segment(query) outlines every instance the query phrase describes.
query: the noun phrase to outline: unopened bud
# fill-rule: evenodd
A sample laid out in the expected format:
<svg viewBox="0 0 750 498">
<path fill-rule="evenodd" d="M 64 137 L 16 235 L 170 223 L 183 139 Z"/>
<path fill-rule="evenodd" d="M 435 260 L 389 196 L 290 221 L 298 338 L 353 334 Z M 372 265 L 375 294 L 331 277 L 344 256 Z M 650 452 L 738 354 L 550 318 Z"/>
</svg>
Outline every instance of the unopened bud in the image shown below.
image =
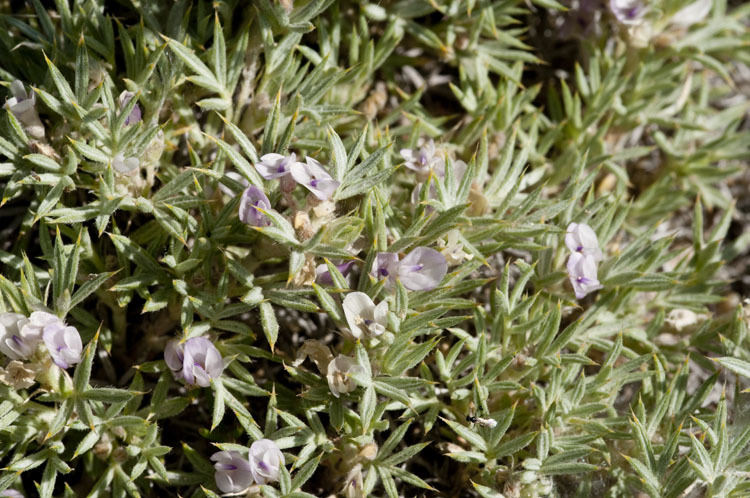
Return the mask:
<svg viewBox="0 0 750 498">
<path fill-rule="evenodd" d="M 359 457 L 363 458 L 370 461 L 374 460 L 377 454 L 378 450 L 378 445 L 373 442 L 366 445 L 361 449 L 359 453 Z"/>
</svg>

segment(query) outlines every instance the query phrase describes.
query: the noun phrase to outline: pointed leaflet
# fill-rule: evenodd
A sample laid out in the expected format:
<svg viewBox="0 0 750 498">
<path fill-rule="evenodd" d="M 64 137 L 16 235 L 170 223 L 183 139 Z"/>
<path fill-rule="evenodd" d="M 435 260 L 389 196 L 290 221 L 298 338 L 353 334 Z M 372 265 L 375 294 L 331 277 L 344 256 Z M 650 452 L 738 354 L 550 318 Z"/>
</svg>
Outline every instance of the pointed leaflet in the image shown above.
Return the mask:
<svg viewBox="0 0 750 498">
<path fill-rule="evenodd" d="M 76 367 L 73 380 L 74 388 L 74 392 L 79 396 L 83 395 L 88 386 L 95 352 L 101 329 L 101 324 L 94 337 L 86 347 L 81 363 Z"/>
</svg>

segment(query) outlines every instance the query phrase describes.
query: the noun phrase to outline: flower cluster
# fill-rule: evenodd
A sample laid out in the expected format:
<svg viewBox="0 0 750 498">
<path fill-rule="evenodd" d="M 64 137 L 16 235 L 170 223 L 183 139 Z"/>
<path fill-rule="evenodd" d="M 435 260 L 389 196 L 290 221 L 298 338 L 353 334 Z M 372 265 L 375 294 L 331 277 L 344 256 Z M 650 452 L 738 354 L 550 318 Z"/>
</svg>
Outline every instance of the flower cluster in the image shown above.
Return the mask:
<svg viewBox="0 0 750 498">
<path fill-rule="evenodd" d="M 286 463 L 282 452 L 274 441 L 267 439 L 261 439 L 252 443 L 249 449 L 249 459 L 244 459 L 239 451 L 221 451 L 211 455 L 211 460 L 215 462 L 215 479 L 218 489 L 224 493 L 241 493 L 254 483 L 262 485 L 279 480 L 281 467 Z"/>
<path fill-rule="evenodd" d="M 78 330 L 74 327 L 66 324 L 57 316 L 43 311 L 35 311 L 28 317 L 21 314 L 9 312 L 0 314 L 0 351 L 11 360 L 7 367 L 0 372 L 0 380 L 7 384 L 22 388 L 29 387 L 33 384 L 36 373 L 45 368 L 46 358 L 51 359 L 53 363 L 63 370 L 81 361 L 82 343 Z M 40 344 L 47 354 L 37 354 Z"/>
<path fill-rule="evenodd" d="M 283 180 L 290 176 L 296 183 L 305 187 L 318 199 L 322 201 L 329 200 L 341 182 L 334 179 L 323 167 L 319 161 L 307 156 L 304 163 L 297 160 L 295 152 L 285 156 L 273 152 L 262 156 L 260 161 L 254 165 L 261 176 L 267 180 L 276 179 Z"/>
<path fill-rule="evenodd" d="M 571 223 L 567 229 L 565 237 L 565 244 L 571 252 L 567 264 L 568 274 L 577 299 L 581 299 L 589 293 L 602 288 L 597 276 L 597 262 L 601 261 L 603 257 L 595 232 L 588 225 L 581 223 Z"/>
</svg>

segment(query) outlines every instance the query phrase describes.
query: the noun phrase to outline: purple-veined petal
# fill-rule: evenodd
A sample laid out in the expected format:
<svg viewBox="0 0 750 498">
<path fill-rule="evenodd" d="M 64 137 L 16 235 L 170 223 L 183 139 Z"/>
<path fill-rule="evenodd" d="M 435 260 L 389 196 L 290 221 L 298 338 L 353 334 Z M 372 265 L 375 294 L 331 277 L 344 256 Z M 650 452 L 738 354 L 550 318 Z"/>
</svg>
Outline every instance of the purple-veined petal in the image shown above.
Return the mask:
<svg viewBox="0 0 750 498">
<path fill-rule="evenodd" d="M 397 266 L 399 259 L 398 255 L 394 253 L 384 252 L 379 252 L 376 256 L 370 274 L 377 279 L 387 278 L 392 280 L 396 278 Z"/>
<path fill-rule="evenodd" d="M 244 490 L 253 484 L 253 475 L 251 471 L 250 464 L 238 451 L 221 451 L 211 455 L 211 460 L 215 462 L 215 478 L 217 486 L 222 493 L 238 493 Z"/>
<path fill-rule="evenodd" d="M 320 284 L 327 285 L 333 285 L 334 283 L 331 275 L 326 264 L 321 264 L 316 267 L 316 279 Z M 346 262 L 335 265 L 341 274 L 346 278 L 350 272 L 352 268 L 355 263 L 354 261 L 346 261 Z"/>
<path fill-rule="evenodd" d="M 402 260 L 398 263 L 398 277 L 406 288 L 410 290 L 429 290 L 438 286 L 447 272 L 447 263 L 445 257 L 439 252 L 433 249 L 425 247 L 418 247 L 413 250 Z"/>
<path fill-rule="evenodd" d="M 595 261 L 601 261 L 603 257 L 596 234 L 589 226 L 583 223 L 570 223 L 566 231 L 565 240 L 565 244 L 571 252 L 578 252 L 587 255 L 591 255 Z"/>
<path fill-rule="evenodd" d="M 290 169 L 292 177 L 296 182 L 306 188 L 317 198 L 321 200 L 326 200 L 330 198 L 341 183 L 332 178 L 330 174 L 326 171 L 318 161 L 312 158 L 306 157 L 306 163 L 298 162 L 292 165 Z"/>
<path fill-rule="evenodd" d="M 284 456 L 277 444 L 273 441 L 268 439 L 260 439 L 252 444 L 250 448 L 249 455 L 250 472 L 257 483 L 261 485 L 279 480 L 281 466 L 285 464 Z"/>
<path fill-rule="evenodd" d="M 589 293 L 602 288 L 597 276 L 597 271 L 596 262 L 592 255 L 585 255 L 579 252 L 573 252 L 570 256 L 567 263 L 567 268 L 571 284 L 572 284 L 577 299 L 581 299 Z"/>
<path fill-rule="evenodd" d="M 642 0 L 610 0 L 609 5 L 612 12 L 619 22 L 626 25 L 632 25 L 639 24 L 642 20 L 646 10 L 646 8 Z"/>
<path fill-rule="evenodd" d="M 255 164 L 255 168 L 262 177 L 267 180 L 278 178 L 288 175 L 290 172 L 290 168 L 293 164 L 297 164 L 295 152 L 285 157 L 284 155 L 274 153 L 270 153 L 262 156 L 260 161 Z"/>
</svg>

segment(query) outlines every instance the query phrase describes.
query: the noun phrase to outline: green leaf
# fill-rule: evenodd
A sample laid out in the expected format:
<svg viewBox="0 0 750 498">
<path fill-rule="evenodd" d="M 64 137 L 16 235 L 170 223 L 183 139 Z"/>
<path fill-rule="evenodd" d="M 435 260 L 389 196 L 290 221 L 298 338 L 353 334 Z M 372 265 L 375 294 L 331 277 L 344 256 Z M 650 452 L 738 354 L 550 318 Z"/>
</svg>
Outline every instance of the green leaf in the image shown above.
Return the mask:
<svg viewBox="0 0 750 498">
<path fill-rule="evenodd" d="M 317 457 L 309 460 L 300 468 L 296 472 L 294 478 L 292 479 L 290 489 L 295 490 L 301 488 L 312 476 L 319 465 L 322 455 L 318 455 Z"/>
<path fill-rule="evenodd" d="M 122 389 L 110 388 L 92 388 L 87 390 L 83 393 L 82 398 L 89 400 L 111 403 L 127 402 L 135 396 L 136 394 Z"/>
<path fill-rule="evenodd" d="M 267 301 L 261 303 L 259 307 L 262 327 L 265 335 L 273 352 L 278 335 L 279 326 L 271 303 Z"/>
<path fill-rule="evenodd" d="M 75 370 L 73 379 L 74 391 L 78 396 L 84 396 L 88 388 L 93 362 L 101 328 L 101 326 L 91 341 L 87 345 L 82 358 L 81 363 L 79 363 Z"/>
<path fill-rule="evenodd" d="M 746 378 L 750 378 L 750 362 L 731 357 L 721 357 L 717 358 L 712 358 L 712 359 L 729 370 Z"/>
<path fill-rule="evenodd" d="M 331 126 L 329 126 L 327 132 L 332 162 L 333 162 L 334 178 L 339 181 L 343 181 L 347 169 L 348 163 L 346 150 L 340 137 Z"/>
<path fill-rule="evenodd" d="M 198 77 L 187 78 L 197 85 L 219 93 L 223 92 L 222 86 L 208 67 L 189 49 L 179 42 L 165 37 L 166 38 L 170 48 Z"/>
<path fill-rule="evenodd" d="M 460 436 L 470 443 L 475 448 L 477 448 L 483 452 L 487 450 L 487 446 L 485 441 L 479 434 L 468 427 L 453 421 L 446 419 L 441 419 L 447 424 Z"/>
<path fill-rule="evenodd" d="M 221 422 L 223 418 L 225 410 L 224 395 L 226 391 L 225 391 L 223 383 L 214 379 L 211 379 L 211 383 L 214 393 L 214 401 L 212 418 L 211 431 L 213 431 Z"/>
<path fill-rule="evenodd" d="M 97 290 L 104 283 L 117 273 L 117 271 L 113 272 L 109 272 L 101 273 L 90 278 L 79 287 L 73 295 L 70 302 L 70 308 L 73 308 L 84 301 L 89 296 Z"/>
</svg>

